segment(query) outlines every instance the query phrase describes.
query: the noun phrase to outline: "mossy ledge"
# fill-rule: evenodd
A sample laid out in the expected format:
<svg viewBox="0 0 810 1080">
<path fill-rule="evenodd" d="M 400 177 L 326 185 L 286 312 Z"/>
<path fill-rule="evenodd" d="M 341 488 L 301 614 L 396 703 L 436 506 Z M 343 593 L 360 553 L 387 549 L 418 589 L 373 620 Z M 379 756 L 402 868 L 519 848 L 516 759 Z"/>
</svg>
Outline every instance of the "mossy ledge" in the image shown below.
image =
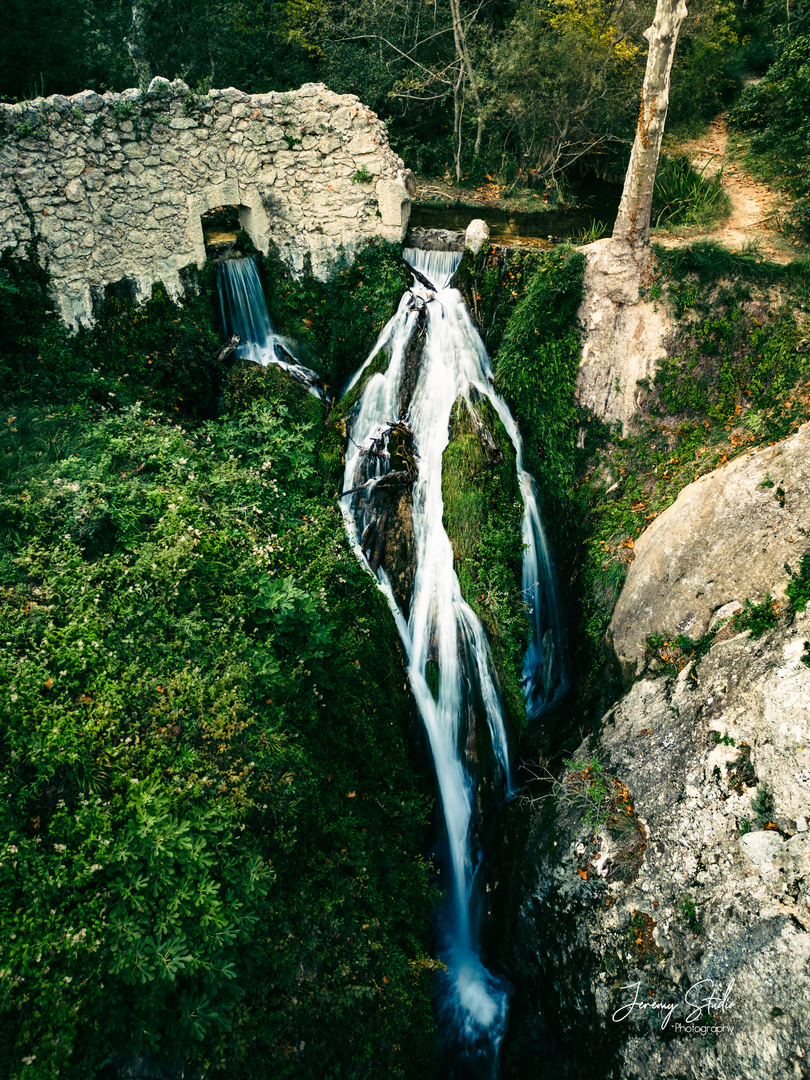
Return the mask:
<svg viewBox="0 0 810 1080">
<path fill-rule="evenodd" d="M 450 438 L 442 460 L 443 523 L 454 550 L 457 573 L 463 596 L 484 624 L 502 696 L 510 739 L 517 742 L 525 722 L 525 708 L 521 685 L 522 661 L 529 639 L 529 625 L 521 590 L 522 540 L 521 536 L 522 504 L 515 465 L 515 452 L 508 435 L 488 400 L 471 388 L 469 398 L 458 398 L 451 413 Z"/>
</svg>

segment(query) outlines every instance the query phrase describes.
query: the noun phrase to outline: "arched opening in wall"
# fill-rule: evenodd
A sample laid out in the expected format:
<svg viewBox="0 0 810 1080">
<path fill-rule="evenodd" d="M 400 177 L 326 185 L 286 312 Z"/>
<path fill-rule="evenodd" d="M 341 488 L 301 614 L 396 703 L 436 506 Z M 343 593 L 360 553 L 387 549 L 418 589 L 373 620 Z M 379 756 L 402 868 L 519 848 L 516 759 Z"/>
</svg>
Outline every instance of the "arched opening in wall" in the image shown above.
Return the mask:
<svg viewBox="0 0 810 1080">
<path fill-rule="evenodd" d="M 224 205 L 211 208 L 201 215 L 201 223 L 207 257 L 215 259 L 226 258 L 234 254 L 241 254 L 244 243 L 240 244 L 240 232 L 242 232 L 238 205 Z"/>
<path fill-rule="evenodd" d="M 269 246 L 269 225 L 261 194 L 256 187 L 241 187 L 236 179 L 229 179 L 221 183 L 198 190 L 188 196 L 188 236 L 192 243 L 198 267 L 202 268 L 208 257 L 222 258 L 223 254 L 216 255 L 214 248 L 206 242 L 216 236 L 225 251 L 229 247 L 233 253 L 250 253 L 255 250 L 266 254 Z"/>
</svg>

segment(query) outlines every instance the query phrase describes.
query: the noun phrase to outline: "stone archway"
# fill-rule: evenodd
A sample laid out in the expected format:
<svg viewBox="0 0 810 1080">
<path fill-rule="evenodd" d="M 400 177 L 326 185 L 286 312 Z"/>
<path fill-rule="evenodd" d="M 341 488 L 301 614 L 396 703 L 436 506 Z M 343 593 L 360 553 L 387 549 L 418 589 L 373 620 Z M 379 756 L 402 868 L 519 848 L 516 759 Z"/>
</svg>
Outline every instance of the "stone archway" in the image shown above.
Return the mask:
<svg viewBox="0 0 810 1080">
<path fill-rule="evenodd" d="M 237 206 L 241 228 L 248 233 L 255 248 L 266 255 L 269 248 L 269 221 L 261 198 L 255 189 L 242 191 L 237 179 L 233 178 L 220 183 L 207 186 L 189 195 L 187 200 L 188 212 L 187 234 L 192 246 L 197 266 L 202 267 L 207 259 L 201 217 L 209 211 L 220 206 Z"/>
<path fill-rule="evenodd" d="M 319 84 L 308 84 L 293 92 L 249 95 L 233 88 L 193 96 L 185 84 L 156 78 L 147 90 L 100 95 L 88 90 L 67 99 L 58 95 L 13 106 L 0 102 L 0 125 L 9 132 L 0 149 L 0 250 L 31 251 L 48 270 L 64 322 L 73 328 L 93 322 L 93 296 L 124 277 L 135 284 L 138 297 L 148 297 L 153 284 L 161 280 L 173 296 L 183 293 L 182 269 L 206 261 L 201 215 L 218 205 L 237 205 L 241 224 L 258 251 L 268 253 L 272 241 L 295 274 L 308 266 L 321 277 L 376 237 L 398 243 L 406 232 L 412 187 L 405 166 L 388 145 L 384 124 L 353 95 L 338 95 Z M 121 103 L 134 119 L 122 119 Z"/>
</svg>

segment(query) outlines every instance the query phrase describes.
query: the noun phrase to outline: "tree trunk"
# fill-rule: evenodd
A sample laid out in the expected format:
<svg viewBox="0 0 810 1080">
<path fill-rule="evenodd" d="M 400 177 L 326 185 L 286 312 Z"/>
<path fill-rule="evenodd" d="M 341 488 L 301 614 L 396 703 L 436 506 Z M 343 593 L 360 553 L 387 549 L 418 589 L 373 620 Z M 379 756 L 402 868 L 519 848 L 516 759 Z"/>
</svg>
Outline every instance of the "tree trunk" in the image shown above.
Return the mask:
<svg viewBox="0 0 810 1080">
<path fill-rule="evenodd" d="M 645 33 L 649 43 L 646 71 L 641 96 L 638 125 L 619 209 L 612 236 L 614 240 L 628 243 L 633 259 L 639 266 L 646 262 L 649 252 L 649 236 L 653 189 L 668 106 L 670 75 L 679 28 L 687 12 L 685 0 L 658 0 L 653 24 Z"/>
<path fill-rule="evenodd" d="M 462 143 L 463 131 L 462 127 L 464 98 L 462 91 L 463 85 L 463 68 L 460 67 L 454 83 L 454 131 L 456 142 L 455 164 L 456 182 L 458 183 L 461 179 Z"/>
<path fill-rule="evenodd" d="M 480 154 L 483 132 L 483 109 L 476 78 L 468 50 L 466 35 L 460 7 L 460 0 L 450 0 L 450 6 L 456 52 L 463 71 L 467 78 L 476 107 L 477 127 L 474 155 L 476 159 Z"/>
<path fill-rule="evenodd" d="M 132 19 L 129 33 L 123 42 L 128 51 L 135 70 L 137 82 L 140 89 L 144 90 L 148 87 L 153 75 L 151 64 L 148 57 L 146 25 L 148 0 L 132 0 Z"/>
</svg>

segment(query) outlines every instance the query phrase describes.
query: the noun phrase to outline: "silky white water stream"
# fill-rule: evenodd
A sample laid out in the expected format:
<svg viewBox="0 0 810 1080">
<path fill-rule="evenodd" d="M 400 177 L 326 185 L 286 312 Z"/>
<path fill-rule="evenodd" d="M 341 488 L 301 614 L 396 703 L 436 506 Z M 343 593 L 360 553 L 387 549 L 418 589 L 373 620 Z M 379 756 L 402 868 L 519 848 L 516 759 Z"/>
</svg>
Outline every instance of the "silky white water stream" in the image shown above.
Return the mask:
<svg viewBox="0 0 810 1080">
<path fill-rule="evenodd" d="M 270 317 L 254 257 L 222 260 L 218 265 L 217 276 L 223 323 L 228 334 L 238 334 L 242 341 L 235 355 L 265 366 L 272 364 L 282 368 L 298 380 L 306 384 L 315 395 L 321 396 L 321 381 L 316 373 L 295 361 L 291 343 L 276 332 Z"/>
<path fill-rule="evenodd" d="M 435 289 L 416 282 L 381 335 L 371 355 L 350 384 L 351 388 L 382 347 L 389 350 L 389 367 L 369 379 L 357 406 L 346 456 L 342 505 L 349 533 L 359 557 L 365 558 L 361 540 L 374 522 L 373 486 L 389 469 L 386 432 L 392 423 L 404 418 L 413 433 L 418 469 L 412 492 L 412 522 L 416 551 L 414 586 L 407 620 L 398 605 L 382 567 L 376 573 L 395 615 L 407 655 L 409 678 L 431 747 L 446 832 L 446 903 L 439 927 L 439 957 L 447 967 L 438 1003 L 445 1043 L 463 1073 L 490 1077 L 496 1072 L 499 1046 L 506 1028 L 509 991 L 505 982 L 482 965 L 474 916 L 476 872 L 480 856 L 473 839 L 474 778 L 467 770 L 466 749 L 472 710 L 485 718 L 496 762 L 495 787 L 503 800 L 513 793 L 508 741 L 483 626 L 463 597 L 455 572 L 452 547 L 443 527 L 442 454 L 448 442 L 450 416 L 454 402 L 474 389 L 491 401 L 513 442 L 523 501 L 523 590 L 533 629 L 523 673 L 528 715 L 535 716 L 566 689 L 564 641 L 549 553 L 530 476 L 523 470 L 521 437 L 505 403 L 494 393 L 489 358 L 458 291 L 447 287 L 460 259 L 459 253 L 406 250 L 405 258 Z M 398 415 L 407 348 L 421 309 L 426 308 L 425 337 L 417 381 L 405 418 Z"/>
</svg>

